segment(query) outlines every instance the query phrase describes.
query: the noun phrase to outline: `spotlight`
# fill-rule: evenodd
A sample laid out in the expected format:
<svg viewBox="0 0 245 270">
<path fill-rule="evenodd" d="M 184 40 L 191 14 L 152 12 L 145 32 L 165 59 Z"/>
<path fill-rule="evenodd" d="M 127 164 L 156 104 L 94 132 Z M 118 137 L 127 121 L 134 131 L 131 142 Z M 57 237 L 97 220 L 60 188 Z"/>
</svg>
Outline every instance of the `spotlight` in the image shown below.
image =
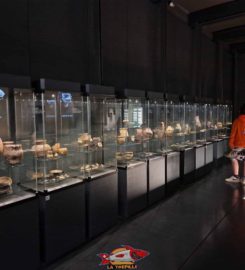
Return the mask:
<svg viewBox="0 0 245 270">
<path fill-rule="evenodd" d="M 172 0 L 168 1 L 168 3 L 169 7 L 174 8 L 175 6 L 175 4 L 173 0 Z"/>
</svg>

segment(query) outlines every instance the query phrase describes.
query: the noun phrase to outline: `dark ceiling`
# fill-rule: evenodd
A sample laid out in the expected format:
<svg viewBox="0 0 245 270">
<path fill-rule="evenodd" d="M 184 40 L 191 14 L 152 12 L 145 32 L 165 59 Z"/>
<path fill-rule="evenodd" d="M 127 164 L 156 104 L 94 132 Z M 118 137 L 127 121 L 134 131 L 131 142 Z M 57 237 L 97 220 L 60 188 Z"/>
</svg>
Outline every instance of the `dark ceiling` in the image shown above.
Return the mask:
<svg viewBox="0 0 245 270">
<path fill-rule="evenodd" d="M 175 9 L 178 9 L 187 14 L 190 26 L 194 28 L 195 27 L 200 26 L 203 32 L 211 38 L 240 53 L 245 53 L 245 0 L 174 0 L 175 5 Z"/>
</svg>

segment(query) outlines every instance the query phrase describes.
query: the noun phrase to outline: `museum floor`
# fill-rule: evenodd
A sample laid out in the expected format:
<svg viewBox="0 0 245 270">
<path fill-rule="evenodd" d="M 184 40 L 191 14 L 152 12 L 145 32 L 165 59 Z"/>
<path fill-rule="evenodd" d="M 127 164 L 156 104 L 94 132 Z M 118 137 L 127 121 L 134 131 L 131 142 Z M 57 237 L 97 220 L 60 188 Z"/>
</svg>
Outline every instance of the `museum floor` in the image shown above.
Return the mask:
<svg viewBox="0 0 245 270">
<path fill-rule="evenodd" d="M 226 164 L 214 170 L 200 181 L 182 190 L 167 200 L 155 206 L 124 223 L 121 223 L 116 227 L 91 242 L 87 245 L 64 258 L 48 268 L 58 270 L 89 270 L 108 269 L 104 266 L 99 266 L 101 260 L 96 254 L 103 253 L 109 253 L 122 245 L 129 245 L 135 248 L 146 250 L 150 252 L 150 255 L 137 263 L 138 269 L 147 270 L 167 270 L 184 269 L 188 270 L 209 269 L 245 269 L 245 200 L 243 200 L 243 188 L 238 184 L 228 184 L 224 182 L 224 178 L 230 174 L 230 166 Z"/>
</svg>

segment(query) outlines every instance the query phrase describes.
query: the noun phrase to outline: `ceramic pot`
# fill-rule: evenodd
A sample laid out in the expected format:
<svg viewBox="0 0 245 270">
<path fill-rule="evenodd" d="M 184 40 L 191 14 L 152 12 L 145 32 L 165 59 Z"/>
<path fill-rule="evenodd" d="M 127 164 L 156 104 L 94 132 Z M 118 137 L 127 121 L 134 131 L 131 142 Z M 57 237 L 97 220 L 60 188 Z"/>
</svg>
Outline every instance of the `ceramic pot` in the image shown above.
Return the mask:
<svg viewBox="0 0 245 270">
<path fill-rule="evenodd" d="M 83 135 L 82 133 L 78 139 L 78 143 L 84 146 L 88 146 L 91 141 L 91 135 L 90 135 L 87 133 L 83 133 Z"/>
<path fill-rule="evenodd" d="M 129 136 L 128 131 L 128 129 L 126 128 L 120 128 L 119 133 L 120 133 L 120 137 L 125 137 L 125 138 Z"/>
<path fill-rule="evenodd" d="M 14 144 L 14 141 L 4 141 L 3 144 L 3 149 L 6 145 L 10 145 Z"/>
<path fill-rule="evenodd" d="M 218 129 L 222 129 L 223 127 L 223 126 L 222 122 L 217 122 L 217 127 Z"/>
<path fill-rule="evenodd" d="M 63 171 L 58 169 L 53 169 L 55 170 L 51 170 L 50 173 L 53 177 L 56 177 L 61 175 L 62 173 L 63 175 Z"/>
<path fill-rule="evenodd" d="M 8 144 L 4 146 L 4 150 L 3 154 L 6 160 L 9 164 L 14 165 L 21 163 L 22 157 L 23 159 L 23 154 L 22 145 L 20 144 Z"/>
<path fill-rule="evenodd" d="M 151 129 L 149 128 L 144 128 L 143 131 L 143 135 L 144 139 L 150 139 L 153 135 L 153 133 Z"/>
<path fill-rule="evenodd" d="M 46 143 L 46 140 L 36 140 L 35 144 L 32 148 L 32 152 L 33 151 L 35 156 L 39 158 L 43 157 L 47 157 L 46 156 L 49 150 L 50 152 L 51 150 L 51 149 L 50 145 Z"/>
<path fill-rule="evenodd" d="M 117 139 L 117 143 L 120 144 L 124 144 L 126 141 L 126 137 L 122 136 L 118 136 Z"/>
<path fill-rule="evenodd" d="M 69 150 L 65 147 L 60 148 L 58 150 L 58 154 L 63 155 L 67 155 L 68 151 Z"/>
<path fill-rule="evenodd" d="M 61 147 L 60 143 L 56 143 L 56 144 L 52 146 L 52 149 L 54 153 L 58 153 L 58 152 Z"/>
<path fill-rule="evenodd" d="M 9 193 L 11 190 L 12 180 L 11 178 L 6 176 L 2 176 L 1 178 L 0 176 L 0 194 L 2 194 Z"/>
<path fill-rule="evenodd" d="M 140 129 L 136 129 L 136 131 L 135 140 L 138 141 L 142 140 L 143 136 L 143 132 L 142 128 L 138 128 Z"/>
<path fill-rule="evenodd" d="M 102 146 L 102 142 L 100 137 L 93 137 L 92 142 L 93 146 L 96 147 L 101 148 Z"/>
<path fill-rule="evenodd" d="M 172 136 L 174 131 L 173 127 L 169 126 L 168 126 L 166 130 L 166 135 L 168 136 Z"/>
<path fill-rule="evenodd" d="M 125 152 L 125 155 L 124 156 L 126 160 L 131 160 L 132 159 L 134 155 L 133 152 Z"/>
<path fill-rule="evenodd" d="M 158 128 L 157 127 L 154 131 L 154 137 L 158 139 L 163 139 L 164 137 L 165 132 L 164 129 Z"/>
<path fill-rule="evenodd" d="M 3 142 L 1 138 L 0 139 L 0 154 L 3 153 Z"/>
</svg>

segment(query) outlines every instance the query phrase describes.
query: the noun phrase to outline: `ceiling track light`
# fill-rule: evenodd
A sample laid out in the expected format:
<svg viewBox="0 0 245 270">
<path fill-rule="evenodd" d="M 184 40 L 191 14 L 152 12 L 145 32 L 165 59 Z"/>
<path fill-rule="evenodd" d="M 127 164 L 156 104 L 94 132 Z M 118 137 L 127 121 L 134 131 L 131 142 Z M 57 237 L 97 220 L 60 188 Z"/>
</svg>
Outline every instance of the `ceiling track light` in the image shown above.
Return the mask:
<svg viewBox="0 0 245 270">
<path fill-rule="evenodd" d="M 168 3 L 169 7 L 174 8 L 175 6 L 175 4 L 173 0 L 169 0 Z"/>
</svg>

